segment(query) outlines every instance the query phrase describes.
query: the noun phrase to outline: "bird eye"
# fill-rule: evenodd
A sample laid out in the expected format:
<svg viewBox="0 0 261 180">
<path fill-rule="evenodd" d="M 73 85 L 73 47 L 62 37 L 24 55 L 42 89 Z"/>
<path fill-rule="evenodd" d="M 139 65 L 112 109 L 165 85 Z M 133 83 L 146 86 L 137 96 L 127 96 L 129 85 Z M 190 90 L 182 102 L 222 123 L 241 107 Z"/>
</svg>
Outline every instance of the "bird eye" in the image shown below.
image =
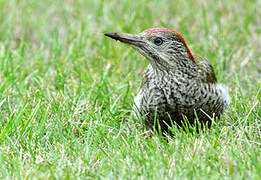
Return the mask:
<svg viewBox="0 0 261 180">
<path fill-rule="evenodd" d="M 158 46 L 160 46 L 163 42 L 162 38 L 158 37 L 154 39 L 154 44 Z"/>
</svg>

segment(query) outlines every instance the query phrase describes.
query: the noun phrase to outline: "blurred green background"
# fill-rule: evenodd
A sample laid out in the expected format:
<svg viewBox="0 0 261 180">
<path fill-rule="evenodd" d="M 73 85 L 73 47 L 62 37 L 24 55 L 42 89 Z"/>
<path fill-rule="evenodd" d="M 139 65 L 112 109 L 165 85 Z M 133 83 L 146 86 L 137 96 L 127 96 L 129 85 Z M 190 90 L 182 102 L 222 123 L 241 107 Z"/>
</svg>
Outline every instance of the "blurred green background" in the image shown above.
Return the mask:
<svg viewBox="0 0 261 180">
<path fill-rule="evenodd" d="M 147 0 L 134 1 L 128 0 L 118 1 L 92 0 L 29 0 L 0 0 L 0 165 L 0 178 L 51 178 L 72 179 L 76 178 L 143 179 L 173 178 L 198 179 L 204 178 L 258 179 L 261 175 L 261 152 L 260 148 L 261 112 L 260 104 L 261 96 L 261 1 L 257 0 L 248 1 L 242 0 L 201 1 Z M 150 27 L 167 27 L 182 34 L 193 53 L 206 57 L 213 65 L 219 81 L 229 86 L 232 102 L 224 117 L 214 125 L 211 131 L 195 135 L 178 131 L 175 137 L 166 141 L 158 136 L 148 137 L 141 123 L 131 117 L 133 99 L 139 87 L 142 73 L 148 63 L 146 59 L 130 48 L 105 37 L 104 32 L 117 32 L 138 33 Z"/>
</svg>

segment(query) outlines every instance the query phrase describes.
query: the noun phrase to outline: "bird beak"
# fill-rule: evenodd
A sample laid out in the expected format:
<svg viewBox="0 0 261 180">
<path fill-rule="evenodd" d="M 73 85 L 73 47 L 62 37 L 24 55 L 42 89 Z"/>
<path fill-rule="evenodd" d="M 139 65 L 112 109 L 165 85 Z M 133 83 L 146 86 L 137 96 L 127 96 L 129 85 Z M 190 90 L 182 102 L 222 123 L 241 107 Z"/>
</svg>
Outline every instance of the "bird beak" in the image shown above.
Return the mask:
<svg viewBox="0 0 261 180">
<path fill-rule="evenodd" d="M 113 39 L 118 40 L 123 43 L 130 45 L 139 46 L 145 42 L 143 41 L 139 38 L 139 36 L 131 34 L 123 33 L 115 33 L 107 32 L 109 33 L 105 33 L 104 35 Z"/>
</svg>

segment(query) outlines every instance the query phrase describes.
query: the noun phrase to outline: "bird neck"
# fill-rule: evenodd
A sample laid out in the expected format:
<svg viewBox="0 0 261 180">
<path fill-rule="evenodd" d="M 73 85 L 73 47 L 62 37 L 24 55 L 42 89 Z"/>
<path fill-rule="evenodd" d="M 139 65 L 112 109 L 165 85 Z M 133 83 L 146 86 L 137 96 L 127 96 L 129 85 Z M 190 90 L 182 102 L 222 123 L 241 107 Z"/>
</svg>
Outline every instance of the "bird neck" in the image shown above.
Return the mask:
<svg viewBox="0 0 261 180">
<path fill-rule="evenodd" d="M 175 72 L 178 73 L 182 73 L 184 77 L 187 76 L 191 77 L 195 77 L 197 74 L 197 66 L 195 62 L 190 60 L 184 61 L 180 60 L 179 63 L 176 64 L 176 67 Z"/>
<path fill-rule="evenodd" d="M 176 61 L 172 60 L 169 61 L 173 63 L 171 64 L 167 63 L 164 61 L 155 61 L 151 63 L 150 63 L 153 70 L 156 75 L 157 73 L 160 78 L 163 75 L 172 75 L 170 76 L 182 75 L 184 78 L 189 77 L 187 78 L 192 78 L 197 76 L 197 65 L 194 61 L 188 60 L 182 60 L 180 59 Z"/>
</svg>

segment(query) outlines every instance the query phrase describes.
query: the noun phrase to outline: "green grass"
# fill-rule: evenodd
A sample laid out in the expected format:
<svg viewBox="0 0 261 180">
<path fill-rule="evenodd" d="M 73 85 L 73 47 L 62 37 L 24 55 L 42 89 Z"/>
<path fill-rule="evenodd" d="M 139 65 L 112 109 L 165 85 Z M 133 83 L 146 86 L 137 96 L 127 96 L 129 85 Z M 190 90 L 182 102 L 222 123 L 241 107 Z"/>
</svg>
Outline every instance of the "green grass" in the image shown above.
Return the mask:
<svg viewBox="0 0 261 180">
<path fill-rule="evenodd" d="M 59 179 L 89 178 L 94 179 L 173 179 L 260 179 L 261 175 L 261 36 L 261 1 L 230 0 L 226 1 L 169 1 L 146 0 L 136 1 L 126 0 L 122 1 L 60 0 L 55 1 L 23 0 L 1 0 L 0 6 L 0 178 Z M 131 48 L 103 36 L 104 32 L 114 31 L 132 33 L 138 33 L 147 28 L 160 26 L 168 27 L 182 33 L 193 53 L 206 57 L 213 65 L 219 81 L 229 86 L 232 101 L 223 118 L 215 122 L 211 130 L 199 134 L 185 133 L 174 128 L 175 136 L 167 141 L 156 135 L 149 137 L 141 123 L 131 117 L 133 99 L 139 87 L 141 75 L 148 62 Z"/>
</svg>

